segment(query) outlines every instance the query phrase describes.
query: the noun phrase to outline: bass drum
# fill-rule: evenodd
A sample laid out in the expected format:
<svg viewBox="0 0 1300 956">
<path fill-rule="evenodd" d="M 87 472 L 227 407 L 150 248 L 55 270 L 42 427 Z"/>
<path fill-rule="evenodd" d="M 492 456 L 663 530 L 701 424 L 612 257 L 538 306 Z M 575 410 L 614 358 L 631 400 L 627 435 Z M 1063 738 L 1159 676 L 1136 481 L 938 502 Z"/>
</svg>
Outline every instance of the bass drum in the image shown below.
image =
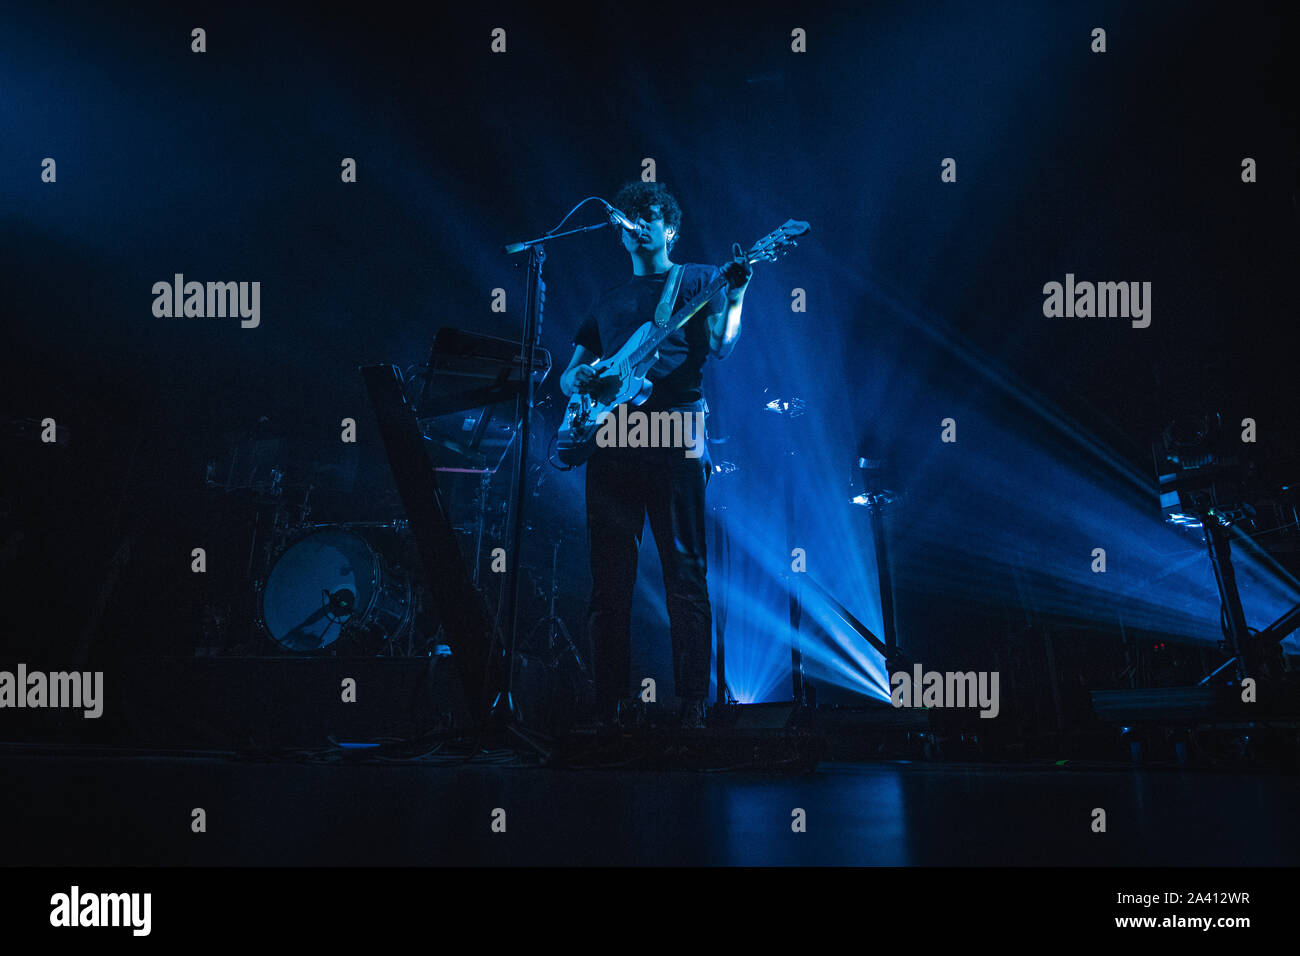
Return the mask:
<svg viewBox="0 0 1300 956">
<path fill-rule="evenodd" d="M 402 545 L 392 525 L 341 524 L 317 526 L 296 537 L 273 561 L 261 595 L 260 619 L 269 638 L 287 650 L 299 653 L 338 653 L 345 648 L 351 653 L 366 655 L 398 653 L 398 644 L 412 626 L 414 611 L 411 579 L 397 559 Z"/>
</svg>

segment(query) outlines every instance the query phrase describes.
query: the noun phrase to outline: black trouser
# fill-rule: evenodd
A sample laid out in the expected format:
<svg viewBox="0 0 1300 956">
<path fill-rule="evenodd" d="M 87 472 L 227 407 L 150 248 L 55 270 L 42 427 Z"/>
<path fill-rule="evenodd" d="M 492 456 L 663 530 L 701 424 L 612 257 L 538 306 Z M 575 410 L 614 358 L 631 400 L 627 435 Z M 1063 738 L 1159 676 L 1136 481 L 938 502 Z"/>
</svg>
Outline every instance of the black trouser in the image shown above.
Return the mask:
<svg viewBox="0 0 1300 956">
<path fill-rule="evenodd" d="M 639 548 L 647 514 L 662 564 L 671 638 L 676 695 L 705 699 L 708 693 L 712 637 L 712 620 L 706 580 L 705 490 L 709 468 L 703 459 L 686 457 L 681 448 L 608 448 L 599 449 L 587 463 L 586 492 L 592 587 L 588 621 L 593 650 L 597 706 L 608 715 L 620 698 L 628 697 L 631 644 L 630 626 Z"/>
</svg>

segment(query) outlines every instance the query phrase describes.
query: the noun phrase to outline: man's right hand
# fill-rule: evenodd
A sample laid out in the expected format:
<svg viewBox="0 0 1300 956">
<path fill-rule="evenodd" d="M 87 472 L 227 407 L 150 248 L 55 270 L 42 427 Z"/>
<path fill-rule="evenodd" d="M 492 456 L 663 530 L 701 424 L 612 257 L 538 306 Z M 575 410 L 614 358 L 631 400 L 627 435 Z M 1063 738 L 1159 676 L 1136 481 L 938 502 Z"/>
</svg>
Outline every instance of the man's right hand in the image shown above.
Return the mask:
<svg viewBox="0 0 1300 956">
<path fill-rule="evenodd" d="M 577 365 L 571 371 L 571 389 L 570 394 L 583 390 L 583 386 L 597 379 L 598 375 L 594 368 L 589 365 Z"/>
</svg>

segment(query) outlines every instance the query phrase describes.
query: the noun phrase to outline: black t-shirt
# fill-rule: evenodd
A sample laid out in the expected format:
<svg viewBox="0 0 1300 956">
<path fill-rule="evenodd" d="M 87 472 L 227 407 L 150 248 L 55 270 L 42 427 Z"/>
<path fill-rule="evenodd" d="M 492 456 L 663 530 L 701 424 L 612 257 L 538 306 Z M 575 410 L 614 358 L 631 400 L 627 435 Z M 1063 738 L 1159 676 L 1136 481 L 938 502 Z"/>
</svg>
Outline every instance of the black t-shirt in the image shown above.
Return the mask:
<svg viewBox="0 0 1300 956">
<path fill-rule="evenodd" d="M 726 296 L 724 287 L 681 328 L 673 332 L 659 347 L 660 357 L 647 376 L 654 385 L 650 396 L 641 408 L 647 411 L 671 409 L 697 405 L 702 399 L 703 367 L 709 353 L 708 315 L 726 311 Z M 574 343 L 606 358 L 614 354 L 642 324 L 653 320 L 655 308 L 663 292 L 668 273 L 635 277 L 599 295 L 575 336 Z M 683 264 L 683 275 L 674 312 L 700 290 L 722 275 L 715 265 Z"/>
</svg>

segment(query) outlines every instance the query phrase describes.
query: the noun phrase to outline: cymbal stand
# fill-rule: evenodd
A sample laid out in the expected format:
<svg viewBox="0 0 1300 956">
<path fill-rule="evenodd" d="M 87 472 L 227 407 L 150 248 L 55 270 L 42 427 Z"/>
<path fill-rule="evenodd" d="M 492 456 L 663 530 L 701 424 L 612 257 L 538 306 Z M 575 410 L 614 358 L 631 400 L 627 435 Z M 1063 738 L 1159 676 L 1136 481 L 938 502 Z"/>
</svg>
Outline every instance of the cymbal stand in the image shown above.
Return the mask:
<svg viewBox="0 0 1300 956">
<path fill-rule="evenodd" d="M 543 627 L 547 628 L 546 657 L 547 667 L 557 667 L 564 651 L 572 655 L 584 679 L 591 680 L 592 676 L 565 623 L 556 611 L 556 603 L 559 591 L 558 558 L 563 538 L 557 538 L 553 544 L 552 571 L 548 610 L 548 617 L 538 622 L 534 627 L 530 635 Z"/>
</svg>

